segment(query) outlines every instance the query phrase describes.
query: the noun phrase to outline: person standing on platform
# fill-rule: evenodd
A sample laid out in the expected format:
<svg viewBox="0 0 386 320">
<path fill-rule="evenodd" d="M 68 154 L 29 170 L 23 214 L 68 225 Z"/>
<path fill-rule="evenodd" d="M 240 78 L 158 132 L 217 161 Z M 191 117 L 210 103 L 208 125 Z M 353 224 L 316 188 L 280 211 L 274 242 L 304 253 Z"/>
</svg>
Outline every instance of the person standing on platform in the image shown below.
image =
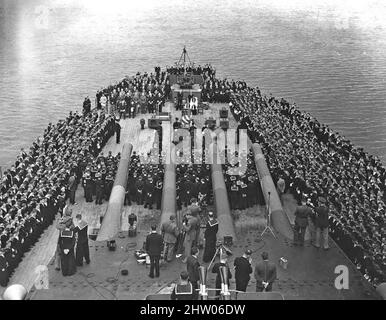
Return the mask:
<svg viewBox="0 0 386 320">
<path fill-rule="evenodd" d="M 74 250 L 76 238 L 75 240 L 75 233 L 70 228 L 66 228 L 60 232 L 59 243 L 60 250 L 61 266 L 63 276 L 70 276 L 76 273 L 76 263 Z"/>
<path fill-rule="evenodd" d="M 145 128 L 145 119 L 143 118 L 141 118 L 140 121 L 141 130 L 144 130 Z"/>
<path fill-rule="evenodd" d="M 191 250 L 191 254 L 187 259 L 187 272 L 189 276 L 189 279 L 192 285 L 193 289 L 194 300 L 198 298 L 198 291 L 195 289 L 198 289 L 199 285 L 198 286 L 199 278 L 199 270 L 200 264 L 198 260 L 199 251 L 197 247 L 193 247 Z"/>
<path fill-rule="evenodd" d="M 117 145 L 118 144 L 120 143 L 120 139 L 121 127 L 119 123 L 119 120 L 116 120 L 115 125 L 116 141 Z"/>
<path fill-rule="evenodd" d="M 182 108 L 183 95 L 182 92 L 178 92 L 177 95 L 177 106 L 176 110 L 181 110 Z"/>
<path fill-rule="evenodd" d="M 147 112 L 147 99 L 144 92 L 143 92 L 141 96 L 140 97 L 141 113 L 144 114 Z"/>
<path fill-rule="evenodd" d="M 329 214 L 329 209 L 326 205 L 326 199 L 323 197 L 319 197 L 318 202 L 319 200 L 319 204 L 317 208 L 315 208 L 316 216 L 316 220 L 315 224 L 316 228 L 316 236 L 315 247 L 319 249 L 321 244 L 324 250 L 328 250 L 329 248 L 328 240 Z M 321 243 L 322 240 L 322 244 Z"/>
<path fill-rule="evenodd" d="M 75 226 L 74 231 L 78 236 L 76 248 L 76 262 L 77 266 L 82 266 L 83 264 L 83 259 L 85 259 L 87 265 L 88 264 L 90 263 L 89 251 L 88 238 L 88 226 L 86 221 L 82 220 L 82 215 L 77 213 L 76 218 L 76 228 Z"/>
<path fill-rule="evenodd" d="M 250 200 L 251 208 L 255 205 L 264 205 L 265 201 L 264 200 L 264 196 L 261 189 L 260 183 L 258 178 L 254 176 L 249 176 L 248 179 L 248 191 L 249 195 L 248 196 Z"/>
<path fill-rule="evenodd" d="M 163 240 L 161 235 L 157 233 L 156 229 L 156 225 L 152 225 L 151 228 L 152 229 L 151 233 L 147 236 L 145 245 L 146 251 L 148 254 L 150 258 L 150 271 L 149 276 L 150 278 L 154 278 L 154 270 L 155 272 L 155 277 L 159 277 L 160 275 L 159 263 L 163 246 Z"/>
<path fill-rule="evenodd" d="M 135 183 L 137 188 L 137 195 L 136 200 L 135 202 L 139 205 L 143 205 L 144 203 L 144 188 L 145 184 L 143 180 L 142 175 L 141 175 Z"/>
<path fill-rule="evenodd" d="M 111 172 L 109 172 L 106 176 L 105 183 L 105 187 L 104 192 L 105 196 L 105 200 L 108 201 L 110 197 L 112 189 L 113 189 L 114 182 L 114 178 Z"/>
<path fill-rule="evenodd" d="M 268 258 L 268 254 L 267 252 L 263 252 L 261 256 L 262 256 L 263 261 L 256 264 L 254 275 L 256 280 L 256 292 L 260 292 L 265 291 L 267 292 L 272 291 L 272 287 L 274 282 L 276 279 L 277 275 L 276 270 L 276 266 L 272 263 L 269 262 Z"/>
<path fill-rule="evenodd" d="M 175 217 L 174 215 L 170 215 L 169 221 L 165 221 L 162 225 L 161 228 L 161 232 L 163 236 L 164 246 L 164 253 L 163 251 L 165 261 L 170 262 L 172 261 L 174 256 L 175 246 L 177 239 L 179 233 L 177 225 L 175 221 Z"/>
<path fill-rule="evenodd" d="M 154 105 L 154 98 L 151 92 L 150 91 L 147 104 L 148 112 L 149 113 L 154 113 L 155 110 Z"/>
<path fill-rule="evenodd" d="M 59 220 L 56 226 L 56 227 L 59 231 L 60 232 L 66 229 L 66 228 L 72 230 L 74 227 L 72 216 L 72 209 L 68 208 L 68 206 L 65 206 L 63 210 L 63 215 Z M 60 240 L 60 236 L 59 235 L 57 247 L 55 254 L 55 269 L 60 271 L 61 267 L 61 258 L 62 254 L 61 253 Z"/>
<path fill-rule="evenodd" d="M 308 217 L 308 228 L 310 236 L 310 244 L 315 246 L 316 232 L 316 213 L 314 209 L 311 209 L 310 215 Z"/>
<path fill-rule="evenodd" d="M 107 100 L 106 96 L 102 93 L 102 95 L 100 99 L 100 104 L 102 109 L 106 112 L 107 112 Z"/>
<path fill-rule="evenodd" d="M 216 291 L 216 300 L 219 300 L 221 287 L 222 287 L 221 275 L 220 270 L 221 267 L 226 267 L 228 275 L 228 280 L 227 284 L 229 289 L 230 284 L 230 280 L 232 277 L 232 275 L 230 269 L 228 265 L 227 258 L 226 256 L 222 256 L 221 258 L 220 256 L 220 262 L 218 262 L 213 265 L 212 272 L 217 274 L 215 284 L 217 290 Z"/>
<path fill-rule="evenodd" d="M 153 207 L 154 188 L 153 179 L 149 173 L 149 176 L 145 183 L 144 193 L 145 199 L 144 209 L 145 208 L 152 209 Z"/>
<path fill-rule="evenodd" d="M 200 213 L 201 209 L 197 199 L 196 197 L 195 197 L 190 200 L 190 204 L 188 208 L 193 216 L 196 217 L 197 221 L 196 228 L 196 237 L 195 237 L 193 245 L 199 248 L 201 248 L 203 247 L 199 240 L 200 240 L 201 224 Z M 193 186 L 195 187 L 191 189 L 196 189 L 198 190 L 198 186 Z M 198 191 L 197 192 L 196 191 L 198 197 Z M 192 191 L 191 193 L 193 193 L 193 190 Z"/>
<path fill-rule="evenodd" d="M 234 261 L 235 272 L 236 288 L 237 291 L 241 291 L 246 292 L 247 287 L 250 280 L 250 275 L 253 271 L 252 266 L 252 261 L 251 257 L 252 251 L 248 249 L 249 250 L 246 250 L 242 257 L 237 257 Z"/>
<path fill-rule="evenodd" d="M 198 220 L 189 210 L 185 217 L 185 220 L 183 224 L 183 228 L 185 232 L 184 246 L 185 250 L 184 255 L 185 253 L 185 257 L 182 261 L 183 263 L 187 263 L 187 259 L 191 254 L 192 244 L 196 239 Z"/>
<path fill-rule="evenodd" d="M 126 119 L 126 111 L 127 107 L 126 102 L 123 98 L 122 100 L 120 100 L 118 104 L 119 108 L 120 119 L 121 118 Z"/>
<path fill-rule="evenodd" d="M 129 228 L 128 232 L 128 236 L 130 237 L 133 235 L 131 234 L 136 235 L 137 225 L 138 219 L 136 215 L 132 212 L 128 217 Z"/>
<path fill-rule="evenodd" d="M 86 201 L 87 202 L 91 202 L 93 201 L 92 194 L 92 184 L 93 184 L 90 172 L 88 169 L 84 175 L 83 174 L 83 179 L 82 183 L 84 190 L 84 194 Z"/>
<path fill-rule="evenodd" d="M 175 121 L 173 123 L 173 130 L 177 130 L 177 129 L 181 128 L 181 123 L 178 118 L 175 118 Z"/>
<path fill-rule="evenodd" d="M 75 174 L 72 170 L 68 183 L 69 196 L 70 204 L 74 205 L 75 204 L 75 195 L 77 187 L 77 183 Z"/>
<path fill-rule="evenodd" d="M 91 102 L 88 96 L 87 96 L 84 101 L 83 104 L 83 114 L 86 115 L 89 113 L 90 113 L 91 109 Z"/>
<path fill-rule="evenodd" d="M 135 104 L 133 100 L 131 100 L 129 107 L 129 118 L 135 118 L 136 112 L 136 108 Z"/>
<path fill-rule="evenodd" d="M 312 210 L 306 204 L 306 200 L 302 199 L 301 205 L 297 207 L 295 212 L 294 239 L 294 245 L 304 246 L 304 240 L 305 232 L 307 228 L 308 224 L 308 217 L 312 215 Z"/>
<path fill-rule="evenodd" d="M 246 210 L 244 209 L 248 208 L 248 199 L 247 194 L 248 196 L 247 184 L 246 184 L 242 181 L 240 181 L 240 194 L 241 198 L 240 202 L 241 206 L 241 210 Z"/>
<path fill-rule="evenodd" d="M 286 186 L 285 180 L 280 176 L 277 183 L 277 187 L 278 193 L 280 197 L 284 194 Z"/>
<path fill-rule="evenodd" d="M 95 176 L 96 182 L 95 180 L 96 192 L 96 197 L 95 204 L 101 205 L 103 203 L 104 187 L 104 182 L 102 178 L 102 174 L 99 172 L 97 172 Z"/>
<path fill-rule="evenodd" d="M 213 212 L 209 212 L 208 215 L 208 220 L 206 225 L 205 234 L 205 247 L 203 257 L 203 262 L 207 263 L 210 262 L 215 254 L 216 250 L 217 235 L 218 229 L 218 222 L 214 217 L 214 216 Z"/>
<path fill-rule="evenodd" d="M 159 178 L 155 184 L 155 191 L 154 198 L 154 202 L 156 205 L 157 210 L 160 210 L 161 208 L 162 197 L 162 193 L 163 183 L 161 179 Z"/>
<path fill-rule="evenodd" d="M 191 283 L 189 281 L 189 276 L 187 272 L 186 271 L 182 271 L 180 275 L 180 283 L 176 284 L 174 288 L 173 289 L 171 296 L 171 300 L 194 300 L 194 296 L 193 287 Z"/>
<path fill-rule="evenodd" d="M 232 181 L 230 195 L 231 200 L 230 203 L 232 209 L 236 210 L 240 209 L 239 193 L 239 189 L 235 181 L 236 180 L 234 176 L 231 176 L 230 179 Z"/>
</svg>

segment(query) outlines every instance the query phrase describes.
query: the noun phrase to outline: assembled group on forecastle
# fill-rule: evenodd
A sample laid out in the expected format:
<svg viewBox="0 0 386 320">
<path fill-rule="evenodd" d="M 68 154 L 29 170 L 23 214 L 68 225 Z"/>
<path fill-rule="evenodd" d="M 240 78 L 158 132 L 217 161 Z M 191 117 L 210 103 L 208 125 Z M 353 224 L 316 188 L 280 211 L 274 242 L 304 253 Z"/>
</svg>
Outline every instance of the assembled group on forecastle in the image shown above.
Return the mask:
<svg viewBox="0 0 386 320">
<path fill-rule="evenodd" d="M 71 175 L 76 178 L 75 185 L 81 181 L 83 167 L 87 159 L 92 159 L 98 155 L 108 140 L 114 133 L 114 118 L 96 110 L 92 110 L 84 115 L 70 112 L 69 116 L 64 120 L 60 120 L 56 125 L 50 123 L 43 136 L 35 141 L 28 152 L 22 149 L 14 164 L 4 172 L 0 188 L 0 239 L 1 243 L 0 256 L 0 285 L 6 286 L 13 272 L 20 262 L 23 256 L 39 238 L 43 232 L 55 219 L 58 213 L 62 214 L 67 199 L 72 192 L 69 183 Z"/>
<path fill-rule="evenodd" d="M 311 208 L 317 208 L 321 199 L 329 213 L 328 229 L 333 238 L 356 266 L 369 281 L 375 284 L 385 281 L 386 269 L 386 244 L 385 231 L 386 171 L 378 158 L 370 155 L 361 148 L 354 147 L 351 142 L 318 121 L 309 114 L 300 111 L 295 104 L 291 105 L 285 100 L 263 95 L 258 88 L 250 88 L 231 95 L 231 109 L 236 120 L 240 122 L 240 127 L 247 129 L 250 139 L 261 144 L 274 182 L 282 185 L 283 193 L 290 191 L 299 203 Z M 315 225 L 315 216 L 311 215 L 302 219 L 309 228 Z"/>
</svg>

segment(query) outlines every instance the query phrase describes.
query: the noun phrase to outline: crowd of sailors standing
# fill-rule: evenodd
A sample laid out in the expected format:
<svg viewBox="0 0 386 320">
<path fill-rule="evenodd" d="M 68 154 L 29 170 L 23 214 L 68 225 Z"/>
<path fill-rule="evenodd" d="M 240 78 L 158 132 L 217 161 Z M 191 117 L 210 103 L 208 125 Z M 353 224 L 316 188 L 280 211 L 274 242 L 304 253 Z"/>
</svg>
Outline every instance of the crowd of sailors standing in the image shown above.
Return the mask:
<svg viewBox="0 0 386 320">
<path fill-rule="evenodd" d="M 13 272 L 20 262 L 23 256 L 39 238 L 44 231 L 56 218 L 58 213 L 62 215 L 66 203 L 66 199 L 71 197 L 71 202 L 74 202 L 73 191 L 82 178 L 84 164 L 89 159 L 96 158 L 108 140 L 114 133 L 114 118 L 96 110 L 92 110 L 84 115 L 71 111 L 68 116 L 54 125 L 50 123 L 42 136 L 33 143 L 29 151 L 22 149 L 15 162 L 10 168 L 4 171 L 0 186 L 0 237 L 1 241 L 0 256 L 0 285 L 6 286 Z"/>
<path fill-rule="evenodd" d="M 237 162 L 231 160 L 226 162 L 223 166 L 224 179 L 229 197 L 229 202 L 232 210 L 242 210 L 250 208 L 256 205 L 264 205 L 265 203 L 259 180 L 258 174 L 256 170 L 252 149 L 247 152 L 235 152 Z M 231 172 L 232 168 L 236 172 Z M 230 157 L 228 154 L 227 161 Z M 237 170 L 240 172 L 236 175 Z"/>
<path fill-rule="evenodd" d="M 373 283 L 385 282 L 386 250 L 385 225 L 386 217 L 385 213 L 386 189 L 385 183 L 386 172 L 379 159 L 369 154 L 362 149 L 354 147 L 351 142 L 318 121 L 309 114 L 301 111 L 294 105 L 285 100 L 263 95 L 258 88 L 248 88 L 231 95 L 231 109 L 241 128 L 247 129 L 250 139 L 261 144 L 273 179 L 280 187 L 282 193 L 290 191 L 301 206 L 296 212 L 295 229 L 295 244 L 303 245 L 305 228 L 310 228 L 311 233 L 317 227 L 320 220 L 315 212 L 319 211 L 328 216 L 327 225 L 318 227 L 324 231 L 324 238 L 328 240 L 328 232 L 367 279 Z M 328 250 L 328 242 L 324 241 L 324 248 Z M 317 240 L 314 244 L 318 248 L 320 245 Z"/>
</svg>

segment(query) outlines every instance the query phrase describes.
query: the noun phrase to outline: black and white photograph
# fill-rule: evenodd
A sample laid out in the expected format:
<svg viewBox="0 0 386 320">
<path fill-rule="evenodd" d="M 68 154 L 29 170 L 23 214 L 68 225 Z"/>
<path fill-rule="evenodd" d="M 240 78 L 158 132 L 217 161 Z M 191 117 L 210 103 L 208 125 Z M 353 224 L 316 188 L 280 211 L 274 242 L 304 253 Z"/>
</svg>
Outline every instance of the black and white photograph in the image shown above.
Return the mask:
<svg viewBox="0 0 386 320">
<path fill-rule="evenodd" d="M 0 300 L 92 300 L 97 301 L 136 300 L 137 307 L 128 314 L 135 317 L 252 316 L 256 306 L 246 300 L 259 300 L 260 306 L 272 299 L 281 304 L 296 300 L 386 300 L 386 2 L 379 0 L 167 0 L 0 0 Z"/>
</svg>

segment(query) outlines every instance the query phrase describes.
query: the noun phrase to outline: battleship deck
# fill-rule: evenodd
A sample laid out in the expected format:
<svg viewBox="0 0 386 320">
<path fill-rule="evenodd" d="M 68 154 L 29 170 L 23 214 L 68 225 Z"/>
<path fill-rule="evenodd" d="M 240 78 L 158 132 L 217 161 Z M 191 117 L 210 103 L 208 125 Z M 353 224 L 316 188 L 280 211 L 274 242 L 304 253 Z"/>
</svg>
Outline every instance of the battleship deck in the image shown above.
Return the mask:
<svg viewBox="0 0 386 320">
<path fill-rule="evenodd" d="M 146 265 L 138 264 L 134 256 L 134 251 L 141 248 L 152 224 L 160 221 L 161 210 L 150 210 L 135 204 L 131 206 L 125 206 L 122 215 L 122 231 L 117 240 L 117 250 L 112 252 L 107 249 L 105 242 L 89 241 L 91 263 L 77 269 L 77 274 L 64 278 L 61 272 L 54 269 L 53 260 L 59 232 L 52 225 L 47 229 L 33 249 L 27 253 L 10 280 L 10 284 L 20 283 L 30 291 L 29 297 L 36 300 L 47 299 L 59 300 L 66 299 L 74 300 L 79 299 L 93 300 L 118 299 L 143 299 L 150 294 L 171 292 L 171 284 L 176 282 L 180 272 L 187 267 L 178 259 L 170 263 L 161 264 L 160 278 L 152 279 L 148 277 L 149 270 Z M 236 228 L 237 241 L 232 247 L 233 254 L 229 262 L 233 267 L 233 259 L 242 254 L 246 247 L 253 250 L 253 264 L 261 260 L 260 255 L 264 250 L 269 252 L 271 261 L 278 262 L 279 258 L 284 257 L 289 261 L 287 270 L 278 266 L 278 279 L 274 285 L 274 290 L 279 292 L 287 299 L 376 299 L 377 295 L 371 286 L 356 269 L 336 244 L 330 239 L 330 251 L 317 250 L 307 242 L 304 247 L 294 247 L 291 241 L 279 235 L 276 240 L 270 233 L 260 237 L 261 230 L 254 229 L 248 230 Z M 109 140 L 103 151 L 111 151 L 115 154 L 120 151 L 125 142 L 132 143 L 134 152 L 145 154 L 151 150 L 155 136 L 155 131 L 150 129 L 140 130 L 139 117 L 132 119 L 121 120 L 121 144 L 116 145 L 114 136 Z M 71 206 L 74 214 L 81 213 L 92 228 L 99 227 L 99 217 L 106 212 L 107 202 L 100 205 L 84 202 L 83 189 L 79 187 L 76 193 L 76 205 Z M 346 265 L 349 270 L 349 290 L 338 290 L 333 286 L 336 276 L 334 272 L 336 265 Z M 35 268 L 39 265 L 47 265 L 49 270 L 49 289 L 36 290 L 34 286 Z M 218 119 L 219 110 L 224 104 L 210 104 L 210 109 L 194 117 L 197 127 L 201 127 L 207 117 L 212 116 Z M 137 238 L 128 238 L 127 216 L 133 212 L 139 217 Z M 245 211 L 244 215 L 255 216 L 260 227 L 264 227 L 263 209 L 256 206 Z M 285 195 L 284 209 L 292 221 L 295 206 L 290 195 Z M 173 119 L 181 116 L 181 111 L 175 111 L 172 103 L 167 103 L 164 111 L 170 111 Z M 168 145 L 166 140 L 171 138 L 171 132 L 168 125 L 163 124 L 165 129 L 163 133 L 163 145 Z M 215 275 L 208 271 L 208 287 L 214 287 Z M 252 276 L 247 292 L 255 292 L 255 282 Z M 230 113 L 230 128 L 236 128 L 237 124 Z M 119 272 L 123 269 L 128 269 L 128 275 L 124 276 Z M 235 288 L 234 279 L 231 279 L 231 289 Z M 146 120 L 150 115 L 140 115 Z"/>
</svg>

